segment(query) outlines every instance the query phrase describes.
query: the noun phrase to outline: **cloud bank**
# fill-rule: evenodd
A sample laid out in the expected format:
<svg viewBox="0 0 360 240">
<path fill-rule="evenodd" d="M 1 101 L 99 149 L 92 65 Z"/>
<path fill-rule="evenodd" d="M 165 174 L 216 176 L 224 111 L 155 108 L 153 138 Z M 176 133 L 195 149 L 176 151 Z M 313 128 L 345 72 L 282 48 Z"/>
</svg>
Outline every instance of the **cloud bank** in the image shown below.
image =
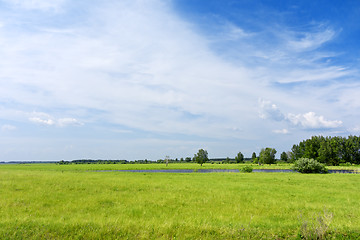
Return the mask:
<svg viewBox="0 0 360 240">
<path fill-rule="evenodd" d="M 227 151 L 238 152 L 240 147 L 251 153 L 272 141 L 274 133 L 285 137 L 294 134 L 302 136 L 313 130 L 355 129 L 358 114 L 348 117 L 360 107 L 357 95 L 360 86 L 355 80 L 359 75 L 356 69 L 332 62 L 342 53 L 323 49 L 342 33 L 334 25 L 313 21 L 308 28 L 297 29 L 275 23 L 261 23 L 257 29 L 252 29 L 225 18 L 217 17 L 214 26 L 207 26 L 217 31 L 201 31 L 195 23 L 181 15 L 174 6 L 174 1 L 149 0 L 99 1 L 69 1 L 65 0 L 49 1 L 36 0 L 32 1 L 3 0 L 0 12 L 0 104 L 0 124 L 27 125 L 27 135 L 38 136 L 31 126 L 45 127 L 47 135 L 39 142 L 39 146 L 53 136 L 71 136 L 71 126 L 77 126 L 78 139 L 87 138 L 89 133 L 93 133 L 88 148 L 92 150 L 100 137 L 109 146 L 121 145 L 129 139 L 137 139 L 145 150 L 150 145 L 162 155 L 162 146 L 166 140 L 174 144 L 168 149 L 183 149 L 184 155 L 190 155 L 200 147 L 211 145 L 216 155 L 221 156 Z M 137 150 L 139 146 L 135 146 L 112 150 L 112 156 L 120 155 L 119 151 Z M 74 144 L 72 156 L 77 156 L 87 150 Z M 279 137 L 278 146 L 285 149 L 291 140 Z M 53 150 L 55 155 L 62 150 Z M 129 159 L 135 157 L 128 152 Z M 154 153 L 153 157 L 163 157 Z M 354 108 L 348 108 L 350 102 Z M 61 131 L 56 132 L 57 126 Z"/>
</svg>

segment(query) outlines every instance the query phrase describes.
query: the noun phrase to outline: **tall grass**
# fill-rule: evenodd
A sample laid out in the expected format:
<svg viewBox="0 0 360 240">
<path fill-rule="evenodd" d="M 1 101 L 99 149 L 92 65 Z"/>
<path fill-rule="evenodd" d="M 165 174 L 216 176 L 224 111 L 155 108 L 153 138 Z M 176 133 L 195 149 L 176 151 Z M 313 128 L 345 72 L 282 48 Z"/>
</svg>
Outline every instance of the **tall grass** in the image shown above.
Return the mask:
<svg viewBox="0 0 360 240">
<path fill-rule="evenodd" d="M 303 225 L 299 218 L 310 219 L 325 208 L 332 213 L 333 218 L 328 229 L 330 236 L 350 236 L 359 237 L 360 211 L 358 200 L 360 196 L 359 189 L 360 175 L 303 175 L 295 173 L 206 173 L 143 173 L 74 171 L 74 169 L 55 165 L 45 168 L 18 165 L 5 168 L 0 167 L 0 239 L 125 239 L 201 239 L 276 238 L 298 238 Z"/>
</svg>

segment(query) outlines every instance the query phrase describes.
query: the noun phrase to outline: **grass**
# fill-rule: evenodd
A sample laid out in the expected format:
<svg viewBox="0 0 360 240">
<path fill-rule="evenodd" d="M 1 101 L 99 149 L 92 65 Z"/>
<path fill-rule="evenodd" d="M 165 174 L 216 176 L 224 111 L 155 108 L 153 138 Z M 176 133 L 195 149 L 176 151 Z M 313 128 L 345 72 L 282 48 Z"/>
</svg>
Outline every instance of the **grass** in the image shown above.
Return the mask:
<svg viewBox="0 0 360 240">
<path fill-rule="evenodd" d="M 332 216 L 331 223 L 327 228 L 326 236 L 337 238 L 359 238 L 360 215 L 359 193 L 360 175 L 349 174 L 307 175 L 294 173 L 155 173 L 103 172 L 93 172 L 87 170 L 96 170 L 97 165 L 75 165 L 63 166 L 52 164 L 33 164 L 29 165 L 0 165 L 0 239 L 220 239 L 260 239 L 297 239 L 305 230 L 310 232 L 312 228 L 304 228 L 304 224 L 311 222 L 315 227 L 317 218 L 324 210 Z M 126 165 L 108 165 L 113 166 L 129 167 Z"/>
<path fill-rule="evenodd" d="M 206 163 L 201 166 L 199 164 L 191 163 L 171 163 L 166 166 L 166 164 L 78 164 L 60 165 L 48 163 L 46 164 L 0 164 L 0 169 L 17 170 L 27 170 L 31 171 L 35 170 L 46 171 L 85 171 L 108 170 L 128 170 L 141 169 L 145 170 L 152 169 L 215 169 L 241 169 L 245 166 L 250 166 L 254 169 L 290 169 L 293 164 L 282 163 L 276 164 L 267 165 L 249 164 L 248 163 L 242 164 L 216 164 Z M 360 165 L 352 165 L 350 166 L 327 166 L 328 169 L 334 169 L 355 170 L 360 171 Z"/>
</svg>

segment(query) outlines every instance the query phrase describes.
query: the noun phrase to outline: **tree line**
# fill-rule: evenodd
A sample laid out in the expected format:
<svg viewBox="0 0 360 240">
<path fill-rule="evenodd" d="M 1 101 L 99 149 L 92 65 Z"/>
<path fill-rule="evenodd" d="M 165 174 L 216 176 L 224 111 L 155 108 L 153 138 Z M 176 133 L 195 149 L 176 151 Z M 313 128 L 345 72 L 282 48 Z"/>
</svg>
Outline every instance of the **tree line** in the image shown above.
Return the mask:
<svg viewBox="0 0 360 240">
<path fill-rule="evenodd" d="M 304 158 L 313 159 L 321 163 L 328 165 L 338 165 L 342 163 L 355 164 L 360 164 L 360 137 L 351 135 L 347 137 L 333 137 L 313 136 L 309 139 L 303 140 L 298 144 L 294 144 L 291 151 L 281 153 L 280 157 L 280 161 L 285 162 L 294 162 L 299 159 Z M 57 163 L 60 164 L 127 164 L 140 163 L 144 164 L 153 163 L 176 163 L 195 162 L 201 165 L 206 162 L 217 163 L 242 163 L 250 161 L 259 164 L 274 164 L 278 161 L 275 156 L 277 152 L 275 148 L 266 147 L 261 150 L 258 157 L 253 151 L 251 158 L 245 158 L 242 152 L 238 152 L 235 158 L 230 159 L 229 157 L 221 159 L 209 159 L 207 150 L 201 149 L 195 154 L 193 158 L 189 157 L 177 159 L 170 159 L 168 156 L 164 159 L 160 159 L 156 161 L 140 160 L 131 161 L 123 160 L 97 160 L 85 159 L 69 161 L 69 162 L 63 160 Z"/>
<path fill-rule="evenodd" d="M 332 137 L 314 136 L 309 139 L 301 141 L 299 144 L 294 144 L 291 150 L 290 159 L 294 161 L 301 158 L 307 158 L 316 160 L 321 163 L 328 165 L 338 165 L 341 163 L 360 164 L 360 137 L 351 135 L 347 137 L 338 137 L 340 136 Z"/>
</svg>

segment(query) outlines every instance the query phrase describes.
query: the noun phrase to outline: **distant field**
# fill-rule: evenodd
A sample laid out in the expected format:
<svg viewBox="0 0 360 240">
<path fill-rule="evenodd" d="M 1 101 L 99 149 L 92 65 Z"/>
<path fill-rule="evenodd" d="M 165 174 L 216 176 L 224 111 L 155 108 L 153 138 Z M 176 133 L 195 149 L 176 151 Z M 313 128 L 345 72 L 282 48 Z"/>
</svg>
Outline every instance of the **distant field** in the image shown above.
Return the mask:
<svg viewBox="0 0 360 240">
<path fill-rule="evenodd" d="M 263 165 L 253 164 L 230 164 L 206 163 L 201 166 L 195 163 L 171 163 L 166 166 L 166 164 L 160 164 L 156 163 L 148 164 L 80 164 L 58 165 L 54 163 L 48 163 L 44 164 L 0 164 L 0 169 L 6 169 L 19 170 L 23 169 L 28 170 L 62 171 L 85 171 L 108 170 L 122 170 L 145 169 L 143 170 L 152 169 L 240 169 L 246 166 L 250 166 L 256 169 L 290 169 L 293 164 L 288 164 L 284 163 L 280 164 Z M 356 170 L 360 171 L 360 165 L 352 165 L 350 166 L 328 166 L 328 169 L 341 169 Z"/>
<path fill-rule="evenodd" d="M 360 202 L 360 175 L 349 174 L 305 175 L 297 173 L 142 173 L 116 172 L 94 172 L 90 170 L 166 168 L 165 164 L 131 165 L 75 165 L 32 164 L 28 165 L 0 165 L 0 239 L 160 239 L 248 239 L 253 238 L 277 239 L 299 238 L 300 230 L 311 232 L 309 225 L 328 232 L 328 237 L 348 239 L 360 238 Z M 205 164 L 206 168 L 240 168 L 244 165 L 228 164 Z M 197 164 L 169 164 L 168 168 L 197 168 Z M 321 219 L 330 224 L 327 230 Z"/>
</svg>

